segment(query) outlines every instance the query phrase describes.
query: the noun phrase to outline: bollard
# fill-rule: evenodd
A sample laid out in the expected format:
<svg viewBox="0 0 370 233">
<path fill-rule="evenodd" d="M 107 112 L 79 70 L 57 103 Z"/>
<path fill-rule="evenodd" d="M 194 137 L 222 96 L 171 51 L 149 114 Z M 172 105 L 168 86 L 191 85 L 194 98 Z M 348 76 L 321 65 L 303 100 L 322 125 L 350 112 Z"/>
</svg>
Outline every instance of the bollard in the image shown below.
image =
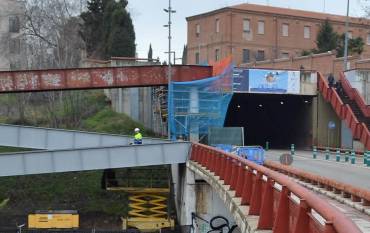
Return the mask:
<svg viewBox="0 0 370 233">
<path fill-rule="evenodd" d="M 354 150 L 352 150 L 351 153 L 351 164 L 355 164 L 356 156 Z"/>
<path fill-rule="evenodd" d="M 295 152 L 295 145 L 293 144 L 291 144 L 291 155 L 294 156 Z"/>
<path fill-rule="evenodd" d="M 367 165 L 368 157 L 368 151 L 364 151 L 363 157 L 364 159 L 364 165 L 366 166 Z"/>
<path fill-rule="evenodd" d="M 266 143 L 265 150 L 268 151 L 269 149 L 269 142 L 267 140 Z"/>
<path fill-rule="evenodd" d="M 336 154 L 336 162 L 340 162 L 340 156 L 341 158 L 340 154 L 340 151 L 341 150 L 337 149 Z"/>
<path fill-rule="evenodd" d="M 328 160 L 329 160 L 330 156 L 330 153 L 329 148 L 326 148 L 325 155 L 325 159 Z"/>
<path fill-rule="evenodd" d="M 316 159 L 317 157 L 317 147 L 315 146 L 313 146 L 313 158 Z"/>
<path fill-rule="evenodd" d="M 348 162 L 349 160 L 349 153 L 347 150 L 345 153 L 345 162 Z"/>
</svg>

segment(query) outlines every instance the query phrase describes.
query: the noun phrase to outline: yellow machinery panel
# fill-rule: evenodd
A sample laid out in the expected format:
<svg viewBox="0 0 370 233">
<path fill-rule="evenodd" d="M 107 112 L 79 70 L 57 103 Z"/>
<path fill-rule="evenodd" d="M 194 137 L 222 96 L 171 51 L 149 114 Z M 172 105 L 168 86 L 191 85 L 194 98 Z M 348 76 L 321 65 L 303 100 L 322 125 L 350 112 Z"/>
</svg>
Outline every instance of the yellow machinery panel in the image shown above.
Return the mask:
<svg viewBox="0 0 370 233">
<path fill-rule="evenodd" d="M 28 215 L 28 228 L 33 229 L 74 229 L 79 227 L 79 216 L 77 212 L 78 211 L 38 211 L 36 212 Z"/>
</svg>

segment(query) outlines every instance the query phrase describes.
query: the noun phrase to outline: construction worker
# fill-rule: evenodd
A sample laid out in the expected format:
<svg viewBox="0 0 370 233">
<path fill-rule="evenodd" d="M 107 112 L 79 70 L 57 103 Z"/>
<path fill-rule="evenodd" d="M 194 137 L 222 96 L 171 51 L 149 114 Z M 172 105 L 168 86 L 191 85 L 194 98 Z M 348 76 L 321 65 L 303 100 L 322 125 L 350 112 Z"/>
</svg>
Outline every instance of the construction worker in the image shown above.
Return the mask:
<svg viewBox="0 0 370 233">
<path fill-rule="evenodd" d="M 142 133 L 141 135 L 140 130 L 139 128 L 135 128 L 134 133 L 135 131 L 134 140 L 134 144 L 142 144 Z"/>
</svg>

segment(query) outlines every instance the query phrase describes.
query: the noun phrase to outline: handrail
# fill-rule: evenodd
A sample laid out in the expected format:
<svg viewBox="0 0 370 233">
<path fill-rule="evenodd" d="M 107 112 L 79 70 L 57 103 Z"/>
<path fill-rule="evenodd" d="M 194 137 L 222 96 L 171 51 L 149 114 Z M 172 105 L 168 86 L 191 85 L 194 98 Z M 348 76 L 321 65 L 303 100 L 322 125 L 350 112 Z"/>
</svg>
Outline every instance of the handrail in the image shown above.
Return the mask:
<svg viewBox="0 0 370 233">
<path fill-rule="evenodd" d="M 321 73 L 318 73 L 318 88 L 322 93 L 323 96 L 326 101 L 330 102 L 333 108 L 341 120 L 345 120 L 346 124 L 351 130 L 352 134 L 355 139 L 359 139 L 365 146 L 368 149 L 370 149 L 370 141 L 369 143 L 366 141 L 370 140 L 370 133 L 368 130 L 366 131 L 363 130 L 368 128 L 365 124 L 360 123 L 353 111 L 348 104 L 344 104 L 339 95 L 333 87 L 330 87 L 324 78 Z M 350 87 L 349 81 L 345 79 L 341 73 L 342 86 L 344 90 L 350 98 L 354 99 L 356 95 L 352 92 L 357 92 L 357 90 Z M 363 132 L 369 133 L 367 136 L 363 135 Z"/>
<path fill-rule="evenodd" d="M 349 96 L 351 100 L 354 100 L 359 107 L 361 111 L 365 117 L 370 117 L 370 106 L 366 104 L 366 103 L 363 97 L 362 97 L 357 89 L 352 87 L 350 83 L 345 77 L 344 73 L 341 72 L 340 75 L 340 79 L 342 83 L 342 86 L 347 95 Z"/>
<path fill-rule="evenodd" d="M 324 225 L 311 230 L 315 232 L 357 233 L 361 232 L 355 224 L 342 213 L 323 200 L 284 175 L 262 166 L 256 164 L 245 159 L 205 145 L 193 143 L 191 151 L 191 160 L 198 162 L 220 177 L 226 184 L 230 184 L 231 189 L 235 190 L 237 196 L 241 196 L 243 203 L 249 203 L 250 207 L 249 211 L 256 215 L 260 215 L 258 224 L 259 228 L 265 227 L 267 217 L 270 220 L 267 229 L 272 229 L 277 232 L 288 232 L 289 219 L 292 219 L 294 214 L 296 219 L 294 228 L 295 232 L 300 232 L 303 223 L 308 224 L 312 221 L 317 225 L 317 220 L 311 215 L 312 209 L 325 219 Z M 273 196 L 274 188 L 276 184 L 280 184 L 282 187 L 278 200 L 278 204 L 273 202 L 277 200 Z M 276 219 L 271 223 L 272 214 L 271 207 L 277 204 Z M 299 205 L 293 201 L 289 202 L 292 198 L 292 194 L 299 198 Z M 292 202 L 299 211 L 291 211 L 289 207 Z M 307 229 L 307 225 L 305 225 L 303 229 Z"/>
<path fill-rule="evenodd" d="M 303 179 L 312 183 L 324 185 L 326 189 L 334 191 L 344 193 L 342 194 L 350 195 L 353 201 L 361 203 L 367 207 L 370 203 L 370 191 L 366 189 L 357 187 L 341 182 L 321 176 L 317 175 L 304 171 L 284 165 L 282 165 L 272 161 L 265 161 L 265 166 L 274 170 L 286 173 L 291 174 L 300 179 Z"/>
<path fill-rule="evenodd" d="M 346 113 L 343 107 L 344 107 L 344 104 L 338 94 L 335 90 L 334 88 L 330 88 L 331 92 L 331 97 L 330 101 L 333 107 L 337 114 L 342 120 L 345 119 L 345 113 Z"/>
</svg>

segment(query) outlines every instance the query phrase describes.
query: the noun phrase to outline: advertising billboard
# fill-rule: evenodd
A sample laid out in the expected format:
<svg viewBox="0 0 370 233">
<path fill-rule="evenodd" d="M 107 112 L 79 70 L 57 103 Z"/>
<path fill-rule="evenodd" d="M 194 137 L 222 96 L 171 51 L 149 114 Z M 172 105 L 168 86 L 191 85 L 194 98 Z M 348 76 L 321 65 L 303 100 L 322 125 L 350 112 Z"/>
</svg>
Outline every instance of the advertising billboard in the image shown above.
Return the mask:
<svg viewBox="0 0 370 233">
<path fill-rule="evenodd" d="M 242 69 L 238 68 L 234 70 L 234 91 L 239 92 L 262 93 L 292 94 L 300 94 L 300 71 L 271 70 L 257 69 Z"/>
</svg>

